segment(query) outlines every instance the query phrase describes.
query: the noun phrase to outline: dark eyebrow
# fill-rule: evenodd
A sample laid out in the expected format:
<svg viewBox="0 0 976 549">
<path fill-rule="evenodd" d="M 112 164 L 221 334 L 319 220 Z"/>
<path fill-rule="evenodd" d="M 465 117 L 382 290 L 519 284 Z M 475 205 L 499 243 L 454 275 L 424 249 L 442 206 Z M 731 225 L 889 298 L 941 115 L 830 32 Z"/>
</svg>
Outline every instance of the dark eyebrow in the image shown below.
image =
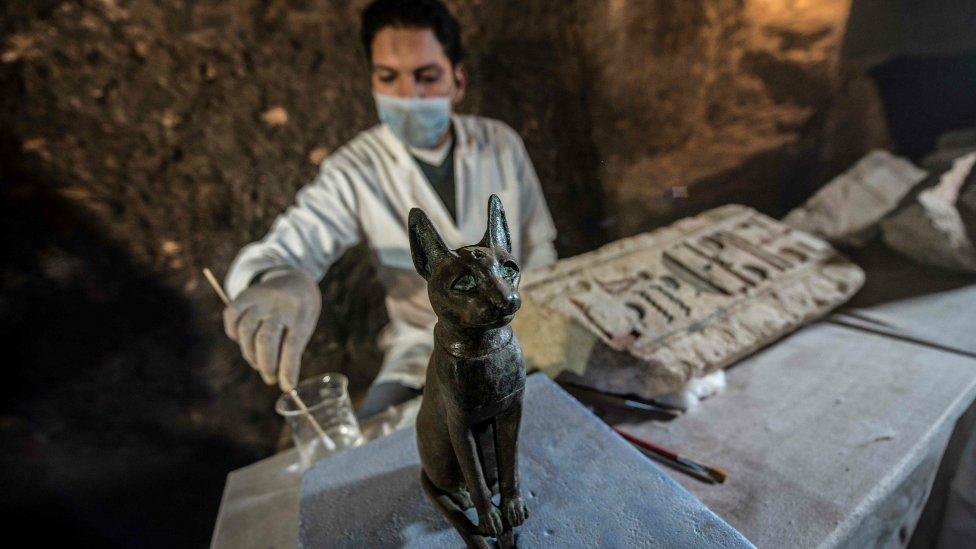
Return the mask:
<svg viewBox="0 0 976 549">
<path fill-rule="evenodd" d="M 442 73 L 441 67 L 435 63 L 431 63 L 417 68 L 413 70 L 413 73 L 416 74 L 430 70 L 435 70 Z"/>
<path fill-rule="evenodd" d="M 397 74 L 397 70 L 391 67 L 390 67 L 383 65 L 378 64 L 374 64 L 372 67 L 373 72 L 374 71 L 381 70 L 389 71 Z"/>
</svg>

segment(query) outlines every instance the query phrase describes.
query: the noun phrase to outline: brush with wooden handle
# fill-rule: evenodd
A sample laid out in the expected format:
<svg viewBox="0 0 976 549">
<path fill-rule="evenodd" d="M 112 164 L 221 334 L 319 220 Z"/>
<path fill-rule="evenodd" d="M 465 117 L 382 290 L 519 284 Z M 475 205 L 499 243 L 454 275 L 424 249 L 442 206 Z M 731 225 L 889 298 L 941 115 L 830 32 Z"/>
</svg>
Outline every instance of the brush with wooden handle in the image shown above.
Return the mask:
<svg viewBox="0 0 976 549">
<path fill-rule="evenodd" d="M 631 434 L 616 427 L 611 428 L 630 443 L 664 461 L 675 465 L 687 472 L 692 473 L 695 477 L 710 483 L 724 483 L 727 477 L 727 473 L 719 468 L 709 466 L 679 455 L 677 452 Z"/>
</svg>

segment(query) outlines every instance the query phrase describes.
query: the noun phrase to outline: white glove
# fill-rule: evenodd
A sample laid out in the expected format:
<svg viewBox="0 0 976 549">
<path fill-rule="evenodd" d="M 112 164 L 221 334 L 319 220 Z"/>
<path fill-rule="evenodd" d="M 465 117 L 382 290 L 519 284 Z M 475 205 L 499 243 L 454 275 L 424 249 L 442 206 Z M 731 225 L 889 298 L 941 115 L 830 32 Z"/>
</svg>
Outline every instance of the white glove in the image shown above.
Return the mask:
<svg viewBox="0 0 976 549">
<path fill-rule="evenodd" d="M 315 280 L 302 270 L 287 270 L 270 273 L 259 282 L 247 288 L 225 309 L 223 314 L 225 331 L 229 338 L 239 343 L 243 356 L 251 366 L 259 372 L 265 383 L 271 385 L 277 382 L 283 391 L 289 391 L 298 383 L 301 355 L 316 325 L 321 307 L 321 295 Z"/>
</svg>

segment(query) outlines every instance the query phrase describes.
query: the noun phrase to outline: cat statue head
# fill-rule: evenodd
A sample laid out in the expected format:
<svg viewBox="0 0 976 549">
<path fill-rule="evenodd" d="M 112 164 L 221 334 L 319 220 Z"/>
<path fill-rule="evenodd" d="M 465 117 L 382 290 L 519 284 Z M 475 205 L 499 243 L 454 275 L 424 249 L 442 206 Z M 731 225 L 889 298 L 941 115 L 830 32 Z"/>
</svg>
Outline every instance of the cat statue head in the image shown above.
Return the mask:
<svg viewBox="0 0 976 549">
<path fill-rule="evenodd" d="M 410 210 L 408 224 L 411 253 L 415 269 L 427 282 L 429 298 L 433 309 L 439 320 L 456 328 L 469 329 L 489 329 L 501 327 L 509 323 L 521 304 L 518 286 L 520 279 L 520 268 L 511 252 L 511 239 L 502 203 L 498 196 L 491 194 L 488 206 L 488 223 L 484 237 L 477 244 L 449 250 L 426 214 L 417 207 Z"/>
</svg>

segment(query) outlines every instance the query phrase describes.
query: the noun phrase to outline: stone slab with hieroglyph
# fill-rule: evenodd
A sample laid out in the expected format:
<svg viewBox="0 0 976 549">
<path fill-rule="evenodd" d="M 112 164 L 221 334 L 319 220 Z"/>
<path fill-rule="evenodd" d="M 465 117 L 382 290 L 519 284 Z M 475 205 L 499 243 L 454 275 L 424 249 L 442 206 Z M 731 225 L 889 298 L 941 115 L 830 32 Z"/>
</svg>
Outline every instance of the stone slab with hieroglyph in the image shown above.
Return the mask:
<svg viewBox="0 0 976 549">
<path fill-rule="evenodd" d="M 605 391 L 651 398 L 678 390 L 685 382 L 729 365 L 843 304 L 864 284 L 864 272 L 822 240 L 789 227 L 747 207 L 730 204 L 680 221 L 667 227 L 614 242 L 589 253 L 562 260 L 545 269 L 524 273 L 521 288 L 523 307 L 513 323 L 523 348 L 527 366 Z"/>
</svg>

